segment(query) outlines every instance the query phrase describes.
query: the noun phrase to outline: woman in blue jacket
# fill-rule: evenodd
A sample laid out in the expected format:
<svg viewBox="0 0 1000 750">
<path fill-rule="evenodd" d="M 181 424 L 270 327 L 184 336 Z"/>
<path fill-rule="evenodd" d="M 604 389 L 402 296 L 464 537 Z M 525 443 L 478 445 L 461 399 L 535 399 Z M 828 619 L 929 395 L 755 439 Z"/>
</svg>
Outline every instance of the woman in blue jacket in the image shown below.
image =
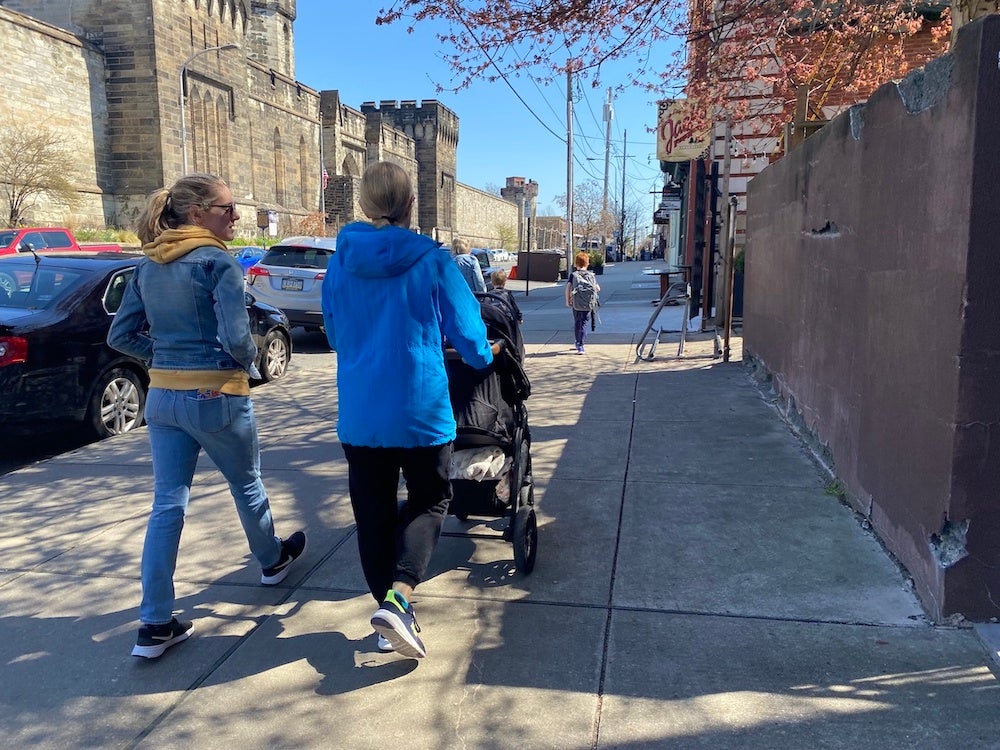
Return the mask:
<svg viewBox="0 0 1000 750">
<path fill-rule="evenodd" d="M 360 559 L 370 591 L 380 605 L 370 621 L 379 634 L 379 648 L 418 658 L 426 655 L 409 597 L 424 575 L 439 537 L 452 493 L 449 468 L 456 426 L 450 401 L 442 342 L 444 336 L 470 366 L 483 370 L 494 358 L 477 302 L 451 258 L 433 240 L 410 230 L 414 193 L 405 170 L 389 162 L 376 162 L 366 169 L 360 184 L 360 207 L 372 221 L 351 223 L 339 231 L 336 251 L 329 264 L 322 288 L 322 305 L 327 338 L 337 354 L 338 432 L 349 466 L 349 487 L 357 528 Z M 407 500 L 397 509 L 397 489 L 400 470 L 407 484 Z"/>
</svg>

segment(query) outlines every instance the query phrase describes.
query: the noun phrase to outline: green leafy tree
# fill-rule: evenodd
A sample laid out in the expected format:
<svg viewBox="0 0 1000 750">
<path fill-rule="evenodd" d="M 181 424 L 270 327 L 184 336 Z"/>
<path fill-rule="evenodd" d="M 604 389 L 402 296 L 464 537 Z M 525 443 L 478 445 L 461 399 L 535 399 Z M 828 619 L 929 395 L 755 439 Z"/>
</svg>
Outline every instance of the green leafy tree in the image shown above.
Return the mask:
<svg viewBox="0 0 1000 750">
<path fill-rule="evenodd" d="M 53 203 L 72 208 L 79 204 L 79 195 L 72 181 L 74 174 L 74 158 L 67 139 L 45 126 L 33 122 L 29 124 L 10 124 L 0 130 L 0 193 L 5 203 L 7 225 L 13 227 L 21 223 L 27 213 L 43 196 Z"/>
<path fill-rule="evenodd" d="M 508 251 L 517 252 L 517 231 L 515 227 L 507 224 L 496 226 L 497 239 L 500 247 Z"/>
</svg>

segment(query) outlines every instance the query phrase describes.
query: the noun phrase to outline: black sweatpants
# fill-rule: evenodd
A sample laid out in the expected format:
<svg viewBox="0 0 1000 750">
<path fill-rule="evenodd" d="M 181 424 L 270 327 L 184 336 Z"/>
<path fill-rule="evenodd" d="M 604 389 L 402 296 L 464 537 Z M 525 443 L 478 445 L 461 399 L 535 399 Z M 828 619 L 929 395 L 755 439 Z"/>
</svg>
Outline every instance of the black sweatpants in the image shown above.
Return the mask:
<svg viewBox="0 0 1000 750">
<path fill-rule="evenodd" d="M 414 587 L 421 582 L 439 538 L 452 494 L 449 472 L 453 443 L 421 448 L 374 448 L 344 444 L 343 448 L 349 465 L 349 489 L 356 523 L 360 558 L 367 584 L 376 602 L 381 603 L 393 582 L 400 581 Z M 400 470 L 405 480 L 408 498 L 401 506 L 398 502 L 397 492 Z"/>
</svg>

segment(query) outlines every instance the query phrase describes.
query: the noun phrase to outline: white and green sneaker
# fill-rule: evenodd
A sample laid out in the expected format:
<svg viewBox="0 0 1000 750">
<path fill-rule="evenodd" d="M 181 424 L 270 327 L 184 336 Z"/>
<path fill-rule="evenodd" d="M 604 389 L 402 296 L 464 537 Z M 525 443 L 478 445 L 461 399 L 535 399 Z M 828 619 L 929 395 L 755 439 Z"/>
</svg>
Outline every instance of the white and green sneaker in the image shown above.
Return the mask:
<svg viewBox="0 0 1000 750">
<path fill-rule="evenodd" d="M 426 648 L 417 634 L 421 632 L 412 607 L 401 594 L 393 590 L 389 590 L 381 606 L 371 618 L 371 623 L 375 630 L 388 641 L 394 651 L 404 656 L 415 658 L 422 658 L 426 656 Z"/>
</svg>

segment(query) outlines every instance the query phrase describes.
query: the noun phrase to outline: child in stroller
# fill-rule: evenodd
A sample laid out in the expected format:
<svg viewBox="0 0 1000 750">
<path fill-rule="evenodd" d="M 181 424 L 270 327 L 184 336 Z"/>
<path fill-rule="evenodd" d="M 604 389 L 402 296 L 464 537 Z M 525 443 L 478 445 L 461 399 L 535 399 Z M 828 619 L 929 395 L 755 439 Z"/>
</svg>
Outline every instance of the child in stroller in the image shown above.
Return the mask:
<svg viewBox="0 0 1000 750">
<path fill-rule="evenodd" d="M 456 353 L 449 351 L 447 358 L 450 396 L 457 424 L 452 471 L 453 498 L 448 512 L 464 521 L 471 516 L 508 517 L 508 524 L 502 536 L 513 544 L 515 567 L 526 576 L 534 567 L 537 548 L 537 525 L 534 505 L 530 450 L 530 433 L 525 402 L 530 394 L 530 383 L 523 368 L 524 348 L 516 312 L 504 297 L 493 292 L 476 293 L 490 341 L 501 342 L 501 350 L 487 370 L 476 370 L 465 364 Z"/>
</svg>

